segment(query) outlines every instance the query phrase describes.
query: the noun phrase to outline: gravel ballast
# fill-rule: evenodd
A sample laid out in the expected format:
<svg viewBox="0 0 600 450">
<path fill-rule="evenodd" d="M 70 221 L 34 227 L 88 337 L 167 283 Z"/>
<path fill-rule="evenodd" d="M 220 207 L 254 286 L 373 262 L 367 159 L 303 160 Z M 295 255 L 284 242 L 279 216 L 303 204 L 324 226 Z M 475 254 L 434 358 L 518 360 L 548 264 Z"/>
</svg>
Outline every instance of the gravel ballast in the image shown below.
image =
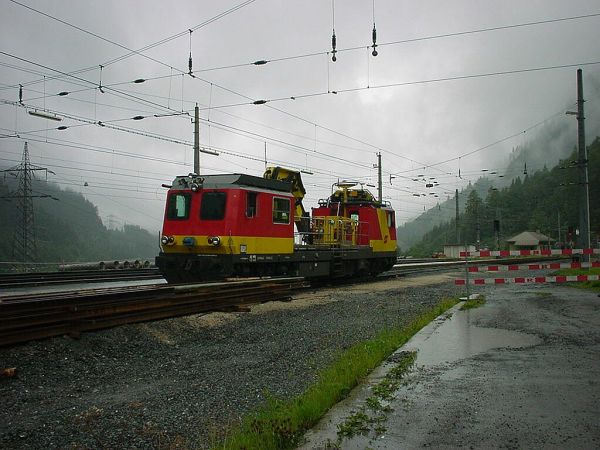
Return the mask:
<svg viewBox="0 0 600 450">
<path fill-rule="evenodd" d="M 289 303 L 274 302 L 255 306 L 250 313 L 221 313 L 172 319 L 85 334 L 78 340 L 65 337 L 36 342 L 12 348 L 0 348 L 0 368 L 17 367 L 17 376 L 0 379 L 0 448 L 30 449 L 51 448 L 208 448 L 220 441 L 226 431 L 248 413 L 263 405 L 269 397 L 290 398 L 303 392 L 316 378 L 318 371 L 330 364 L 341 351 L 358 342 L 371 338 L 386 327 L 407 324 L 419 314 L 447 297 L 456 296 L 459 292 L 447 275 L 430 275 L 409 280 L 402 279 L 323 289 L 298 295 Z"/>
</svg>

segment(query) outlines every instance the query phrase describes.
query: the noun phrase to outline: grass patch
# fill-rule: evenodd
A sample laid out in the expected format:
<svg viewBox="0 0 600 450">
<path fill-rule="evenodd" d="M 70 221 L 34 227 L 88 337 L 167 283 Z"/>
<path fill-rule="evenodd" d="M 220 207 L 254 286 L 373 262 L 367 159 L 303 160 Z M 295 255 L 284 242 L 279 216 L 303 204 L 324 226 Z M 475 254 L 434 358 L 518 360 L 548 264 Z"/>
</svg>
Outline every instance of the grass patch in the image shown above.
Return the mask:
<svg viewBox="0 0 600 450">
<path fill-rule="evenodd" d="M 460 310 L 466 310 L 480 307 L 484 305 L 486 301 L 485 302 L 485 297 L 482 296 L 478 298 L 466 300 L 462 306 L 461 306 Z"/>
<path fill-rule="evenodd" d="M 230 432 L 223 443 L 215 447 L 219 449 L 258 449 L 262 450 L 291 448 L 295 446 L 305 431 L 317 423 L 320 418 L 334 405 L 347 396 L 350 391 L 370 372 L 399 347 L 409 340 L 416 333 L 435 318 L 457 303 L 457 299 L 447 299 L 420 315 L 408 325 L 402 328 L 385 329 L 372 339 L 354 345 L 346 350 L 328 367 L 321 371 L 316 382 L 297 398 L 286 400 L 270 399 L 265 407 L 245 418 L 237 429 Z M 357 417 L 356 422 L 360 424 L 362 417 Z"/>
<path fill-rule="evenodd" d="M 580 275 L 600 275 L 600 267 L 594 267 L 587 269 L 562 269 L 552 274 L 555 275 L 573 276 Z M 596 292 L 600 292 L 600 281 L 588 281 L 584 282 L 579 282 L 567 283 L 567 285 L 573 287 L 581 289 L 590 290 Z"/>
<path fill-rule="evenodd" d="M 388 403 L 394 399 L 395 392 L 400 388 L 402 380 L 413 365 L 416 360 L 417 352 L 401 352 L 401 362 L 391 369 L 379 383 L 372 388 L 373 395 L 367 398 L 364 405 L 345 419 L 342 423 L 338 424 L 338 438 L 336 444 L 339 448 L 344 438 L 350 438 L 358 434 L 365 435 L 374 432 L 376 437 L 388 431 L 383 424 L 387 418 L 387 414 L 393 410 Z"/>
</svg>

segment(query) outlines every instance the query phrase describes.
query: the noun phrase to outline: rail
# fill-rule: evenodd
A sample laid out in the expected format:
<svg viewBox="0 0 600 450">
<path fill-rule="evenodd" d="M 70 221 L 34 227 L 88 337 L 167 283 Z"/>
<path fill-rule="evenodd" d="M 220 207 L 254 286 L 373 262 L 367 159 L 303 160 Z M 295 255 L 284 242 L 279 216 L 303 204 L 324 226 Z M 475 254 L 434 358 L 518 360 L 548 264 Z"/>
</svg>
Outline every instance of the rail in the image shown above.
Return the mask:
<svg viewBox="0 0 600 450">
<path fill-rule="evenodd" d="M 14 296 L 0 298 L 0 346 L 7 346 L 34 340 L 64 335 L 78 337 L 79 333 L 122 325 L 199 313 L 242 310 L 249 304 L 290 298 L 292 293 L 306 285 L 304 278 L 291 278 L 250 280 L 193 285 L 168 286 L 164 285 L 139 286 Z"/>
<path fill-rule="evenodd" d="M 55 272 L 39 272 L 17 273 L 6 273 L 0 274 L 0 288 L 13 287 L 21 285 L 44 285 L 74 283 L 91 282 L 124 281 L 142 279 L 158 279 L 163 277 L 155 266 L 150 268 L 138 269 L 106 270 L 90 270 Z"/>
</svg>

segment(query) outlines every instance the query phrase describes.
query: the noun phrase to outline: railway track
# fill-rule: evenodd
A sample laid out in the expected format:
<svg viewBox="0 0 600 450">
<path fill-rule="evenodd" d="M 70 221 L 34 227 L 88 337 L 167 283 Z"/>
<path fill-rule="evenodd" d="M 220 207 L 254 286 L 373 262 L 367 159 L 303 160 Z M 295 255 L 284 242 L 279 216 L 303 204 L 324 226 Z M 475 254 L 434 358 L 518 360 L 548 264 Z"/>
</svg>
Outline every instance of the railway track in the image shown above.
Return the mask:
<svg viewBox="0 0 600 450">
<path fill-rule="evenodd" d="M 62 335 L 78 336 L 84 332 L 128 324 L 193 314 L 220 311 L 248 311 L 248 305 L 270 301 L 290 299 L 293 294 L 310 285 L 303 277 L 258 279 L 219 282 L 191 285 L 169 285 L 161 284 L 93 289 L 6 296 L 0 296 L 0 347 Z M 454 269 L 465 264 L 465 261 L 439 262 L 401 263 L 380 276 L 376 279 L 394 278 L 419 273 Z M 133 270 L 121 280 L 161 276 L 146 273 L 152 269 L 142 269 L 143 277 L 137 276 Z M 503 260 L 494 259 L 494 263 L 509 264 L 514 262 L 515 258 Z M 340 280 L 344 283 L 362 282 L 362 279 Z M 488 264 L 491 260 L 479 260 L 477 264 Z M 88 279 L 82 277 L 75 281 L 81 282 Z M 312 285 L 313 287 L 322 286 L 323 282 Z M 53 282 L 63 283 L 58 277 Z"/>
<path fill-rule="evenodd" d="M 100 270 L 87 270 L 63 272 L 16 273 L 0 274 L 0 288 L 20 286 L 32 286 L 74 283 L 97 282 L 137 280 L 142 279 L 158 279 L 162 277 L 157 268 L 152 266 L 152 268 L 134 269 Z"/>
<path fill-rule="evenodd" d="M 73 291 L 4 297 L 0 298 L 0 346 L 7 346 L 34 340 L 63 335 L 78 337 L 79 333 L 127 324 L 200 313 L 219 311 L 244 311 L 249 304 L 289 299 L 292 293 L 308 285 L 303 278 L 281 278 L 281 279 L 233 281 L 228 282 L 178 286 L 156 285 Z"/>
</svg>

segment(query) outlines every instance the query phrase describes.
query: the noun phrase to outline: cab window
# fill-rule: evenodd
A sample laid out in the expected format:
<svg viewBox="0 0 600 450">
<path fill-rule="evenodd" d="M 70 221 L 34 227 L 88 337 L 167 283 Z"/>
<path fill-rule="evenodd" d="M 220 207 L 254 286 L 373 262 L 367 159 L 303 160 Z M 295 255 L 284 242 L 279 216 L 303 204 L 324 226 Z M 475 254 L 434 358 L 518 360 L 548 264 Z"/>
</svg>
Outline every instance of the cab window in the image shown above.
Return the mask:
<svg viewBox="0 0 600 450">
<path fill-rule="evenodd" d="M 390 228 L 394 227 L 395 224 L 393 223 L 395 222 L 394 217 L 394 213 L 390 211 L 386 211 L 387 219 L 387 224 L 388 228 Z"/>
<path fill-rule="evenodd" d="M 190 207 L 191 199 L 191 195 L 188 193 L 180 193 L 176 194 L 171 194 L 169 198 L 167 210 L 167 218 L 171 220 L 184 220 L 189 218 Z"/>
<path fill-rule="evenodd" d="M 258 193 L 256 192 L 247 192 L 246 203 L 246 217 L 250 218 L 255 217 L 256 217 L 257 213 L 257 197 Z"/>
<path fill-rule="evenodd" d="M 200 211 L 200 220 L 221 220 L 225 217 L 226 194 L 225 192 L 203 192 Z"/>
<path fill-rule="evenodd" d="M 273 223 L 288 224 L 290 223 L 290 199 L 284 198 L 273 198 Z"/>
</svg>

